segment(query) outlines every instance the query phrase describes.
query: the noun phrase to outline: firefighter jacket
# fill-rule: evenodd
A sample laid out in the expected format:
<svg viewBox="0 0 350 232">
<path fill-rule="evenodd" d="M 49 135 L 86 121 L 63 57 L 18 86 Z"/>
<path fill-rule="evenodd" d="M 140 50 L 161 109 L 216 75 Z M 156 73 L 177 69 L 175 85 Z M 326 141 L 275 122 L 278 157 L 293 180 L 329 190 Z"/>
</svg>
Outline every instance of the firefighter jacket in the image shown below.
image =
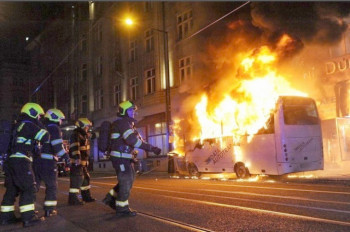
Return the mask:
<svg viewBox="0 0 350 232">
<path fill-rule="evenodd" d="M 128 117 L 119 117 L 112 123 L 111 130 L 111 147 L 111 151 L 110 155 L 113 157 L 122 158 L 127 158 L 132 159 L 133 157 L 132 152 L 134 148 L 142 149 L 147 151 L 151 151 L 152 146 L 143 140 L 137 131 L 134 125 L 136 121 L 135 119 Z"/>
<path fill-rule="evenodd" d="M 80 159 L 83 166 L 87 165 L 88 159 L 89 161 L 90 149 L 90 144 L 89 140 L 88 135 L 82 128 L 79 127 L 74 130 L 72 136 L 71 134 L 70 140 L 69 155 L 71 159 L 71 162 L 74 163 L 75 161 Z"/>
<path fill-rule="evenodd" d="M 67 160 L 69 157 L 63 145 L 62 134 L 61 130 L 59 127 L 58 123 L 52 122 L 51 122 L 47 120 L 45 123 L 45 125 L 47 129 L 50 134 L 50 141 L 45 142 L 42 147 L 41 151 L 41 155 L 40 155 L 42 159 L 54 160 L 58 161 L 58 159 L 63 159 Z"/>
<path fill-rule="evenodd" d="M 27 158 L 32 162 L 32 157 L 35 150 L 37 146 L 37 142 L 41 142 L 39 143 L 42 144 L 49 141 L 50 135 L 46 129 L 37 119 L 34 119 L 24 114 L 20 120 L 17 125 L 16 131 L 15 142 L 10 157 L 17 158 Z"/>
</svg>

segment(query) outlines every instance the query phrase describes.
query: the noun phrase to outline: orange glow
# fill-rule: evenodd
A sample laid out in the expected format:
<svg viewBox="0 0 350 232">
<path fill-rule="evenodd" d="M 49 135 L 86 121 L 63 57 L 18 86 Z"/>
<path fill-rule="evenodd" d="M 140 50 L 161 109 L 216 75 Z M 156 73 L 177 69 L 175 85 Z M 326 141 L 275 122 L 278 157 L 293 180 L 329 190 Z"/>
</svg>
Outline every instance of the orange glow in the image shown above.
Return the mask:
<svg viewBox="0 0 350 232">
<path fill-rule="evenodd" d="M 283 46 L 289 46 L 291 38 L 285 34 L 277 44 L 276 51 L 272 51 L 268 46 L 263 46 L 250 52 L 249 54 L 241 55 L 240 67 L 237 73 L 232 73 L 230 78 L 234 78 L 237 86 L 232 94 L 232 88 L 226 88 L 229 86 L 222 86 L 226 89 L 220 89 L 220 99 L 210 99 L 210 95 L 203 93 L 194 108 L 195 114 L 192 124 L 198 124 L 200 128 L 196 133 L 192 134 L 190 140 L 202 140 L 212 138 L 221 138 L 225 136 L 232 136 L 234 140 L 239 139 L 240 136 L 246 134 L 253 135 L 257 133 L 259 129 L 266 127 L 266 123 L 274 111 L 277 99 L 282 95 L 307 96 L 307 94 L 292 88 L 289 82 L 282 75 L 278 73 L 277 64 L 279 53 L 283 48 Z M 235 155 L 240 156 L 240 152 L 235 151 Z M 241 157 L 235 157 L 239 160 Z"/>
<path fill-rule="evenodd" d="M 133 25 L 133 20 L 131 18 L 127 18 L 126 20 L 125 18 L 125 23 L 129 26 Z"/>
<path fill-rule="evenodd" d="M 275 108 L 276 101 L 280 95 L 289 95 L 308 96 L 304 93 L 293 89 L 288 82 L 274 71 L 270 71 L 264 76 L 249 80 L 243 80 L 238 91 L 245 95 L 245 101 L 239 102 L 228 95 L 218 103 L 212 113 L 208 113 L 208 96 L 205 94 L 202 95 L 201 99 L 195 108 L 198 121 L 201 126 L 201 139 L 212 138 L 216 138 L 224 136 L 248 134 L 254 134 L 260 129 L 264 127 L 266 122 Z M 268 56 L 264 55 L 257 57 L 254 62 L 270 62 L 274 60 Z"/>
</svg>

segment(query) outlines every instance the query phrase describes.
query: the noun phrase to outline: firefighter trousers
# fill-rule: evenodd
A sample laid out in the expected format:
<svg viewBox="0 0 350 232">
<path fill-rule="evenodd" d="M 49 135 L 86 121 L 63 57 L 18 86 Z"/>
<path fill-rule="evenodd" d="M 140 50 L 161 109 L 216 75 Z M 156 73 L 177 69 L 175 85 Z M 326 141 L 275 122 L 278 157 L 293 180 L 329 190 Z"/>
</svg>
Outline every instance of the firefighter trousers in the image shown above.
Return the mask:
<svg viewBox="0 0 350 232">
<path fill-rule="evenodd" d="M 37 158 L 33 163 L 33 167 L 35 175 L 36 186 L 36 190 L 39 191 L 40 189 L 41 182 L 42 180 L 45 184 L 46 188 L 45 193 L 44 210 L 51 210 L 56 209 L 57 203 L 57 164 L 56 160 L 50 159 Z"/>
<path fill-rule="evenodd" d="M 34 177 L 32 166 L 32 162 L 26 158 L 9 158 L 8 162 L 7 171 L 5 182 L 6 191 L 4 195 L 3 200 L 1 204 L 1 220 L 7 220 L 11 219 L 14 215 L 15 201 L 17 196 L 19 195 L 19 205 L 22 221 L 27 221 L 31 219 L 34 215 L 35 184 Z"/>
<path fill-rule="evenodd" d="M 135 177 L 135 173 L 134 168 L 132 164 L 132 160 L 131 159 L 121 158 L 116 158 L 114 157 L 110 159 L 112 159 L 112 163 L 117 175 L 118 184 L 115 185 L 113 189 L 117 192 L 116 201 L 117 210 L 118 212 L 118 208 L 123 208 L 128 207 L 128 200 L 130 193 Z"/>
<path fill-rule="evenodd" d="M 81 186 L 83 182 L 83 169 L 81 165 L 72 165 L 71 169 L 70 170 L 70 188 L 69 193 L 76 194 L 78 194 Z"/>
<path fill-rule="evenodd" d="M 80 191 L 81 189 L 82 193 L 84 199 L 85 193 L 89 192 L 86 195 L 90 196 L 90 187 L 91 189 L 90 182 L 90 175 L 88 171 L 87 166 L 77 165 L 78 166 L 74 165 L 71 167 L 70 178 L 70 193 L 75 193 L 75 194 L 79 193 L 79 189 Z"/>
</svg>

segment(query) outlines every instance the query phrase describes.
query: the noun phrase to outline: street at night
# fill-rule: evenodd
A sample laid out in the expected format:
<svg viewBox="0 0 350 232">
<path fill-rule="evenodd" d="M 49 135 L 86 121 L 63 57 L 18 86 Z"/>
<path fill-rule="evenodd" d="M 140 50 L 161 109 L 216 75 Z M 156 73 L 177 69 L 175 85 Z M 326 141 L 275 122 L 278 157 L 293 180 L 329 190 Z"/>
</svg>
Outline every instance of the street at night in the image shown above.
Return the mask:
<svg viewBox="0 0 350 232">
<path fill-rule="evenodd" d="M 101 202 L 104 196 L 115 183 L 115 178 L 112 174 L 103 176 L 94 174 L 92 181 L 92 192 L 97 201 L 80 206 L 71 206 L 67 204 L 69 181 L 66 177 L 59 178 L 58 205 L 58 215 L 47 219 L 37 227 L 23 229 L 21 223 L 14 225 L 3 226 L 0 231 L 133 231 L 350 231 L 350 187 L 348 181 L 311 179 L 276 180 L 266 177 L 253 178 L 242 181 L 235 178 L 226 180 L 214 179 L 210 180 L 178 178 L 174 178 L 165 173 L 151 173 L 137 177 L 129 201 L 132 208 L 138 211 L 138 215 L 133 218 L 116 218 L 113 210 Z M 43 214 L 42 208 L 45 189 L 41 189 L 37 197 L 36 207 L 39 211 L 39 215 Z M 5 189 L 1 184 L 0 193 L 2 194 Z"/>
<path fill-rule="evenodd" d="M 10 2 L 0 2 L 0 232 L 28 231 L 37 232 L 90 231 L 155 232 L 203 231 L 254 232 L 350 232 L 350 2 L 248 1 L 65 1 Z"/>
</svg>

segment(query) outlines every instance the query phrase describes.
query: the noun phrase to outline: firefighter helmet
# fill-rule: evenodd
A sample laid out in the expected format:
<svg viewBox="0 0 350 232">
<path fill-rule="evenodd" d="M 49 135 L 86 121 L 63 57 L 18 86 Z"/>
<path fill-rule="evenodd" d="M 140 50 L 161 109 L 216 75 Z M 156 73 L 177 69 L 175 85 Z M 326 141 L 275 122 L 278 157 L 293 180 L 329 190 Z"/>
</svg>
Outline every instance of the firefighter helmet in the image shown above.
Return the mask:
<svg viewBox="0 0 350 232">
<path fill-rule="evenodd" d="M 125 116 L 126 115 L 126 111 L 131 108 L 134 108 L 132 109 L 137 110 L 137 106 L 131 101 L 127 101 L 129 100 L 125 101 L 119 104 L 119 113 L 121 116 Z"/>
<path fill-rule="evenodd" d="M 46 118 L 50 120 L 51 121 L 55 122 L 59 122 L 61 120 L 65 119 L 65 116 L 62 111 L 58 109 L 53 108 L 51 109 L 50 109 L 46 112 L 45 117 Z"/>
<path fill-rule="evenodd" d="M 38 118 L 39 115 L 44 115 L 45 113 L 43 109 L 39 104 L 30 102 L 28 103 L 26 103 L 21 109 L 21 113 L 25 113 L 26 114 L 32 118 Z"/>
<path fill-rule="evenodd" d="M 79 127 L 84 128 L 88 126 L 91 127 L 92 125 L 92 123 L 89 119 L 85 118 L 80 118 L 76 121 L 75 125 Z"/>
</svg>

